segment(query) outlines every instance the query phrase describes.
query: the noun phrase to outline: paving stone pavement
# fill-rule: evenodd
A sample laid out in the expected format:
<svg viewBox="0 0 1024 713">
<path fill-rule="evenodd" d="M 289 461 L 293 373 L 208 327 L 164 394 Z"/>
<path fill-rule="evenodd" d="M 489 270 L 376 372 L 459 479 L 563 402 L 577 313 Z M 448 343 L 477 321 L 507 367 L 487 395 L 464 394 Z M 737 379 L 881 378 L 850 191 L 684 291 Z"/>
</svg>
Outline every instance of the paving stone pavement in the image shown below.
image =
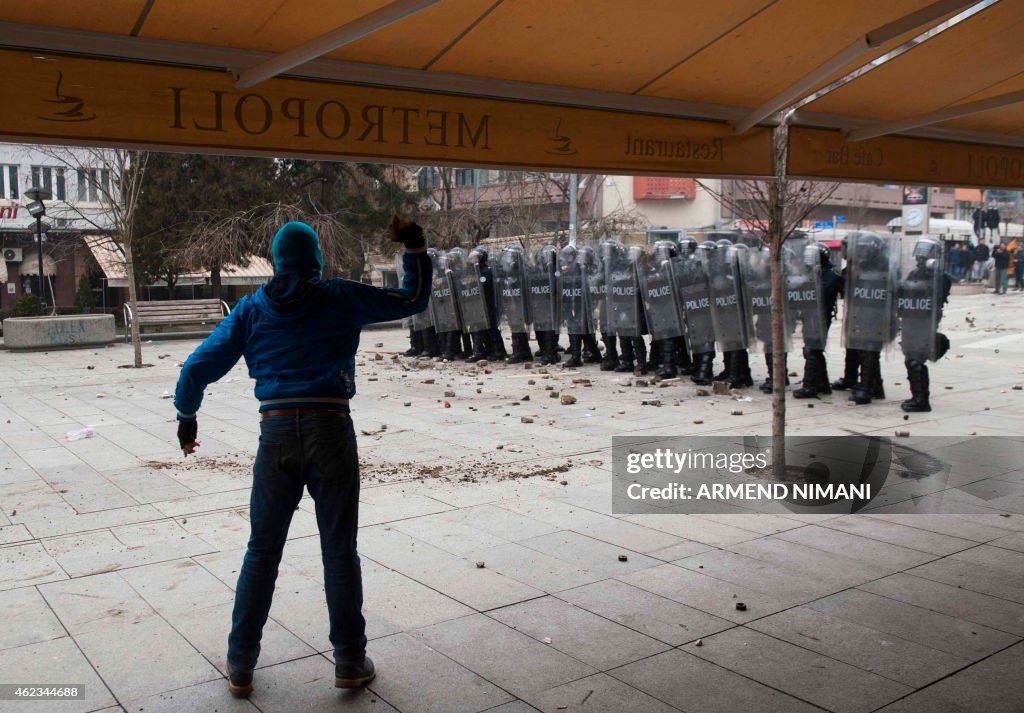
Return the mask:
<svg viewBox="0 0 1024 713">
<path fill-rule="evenodd" d="M 119 368 L 131 359 L 128 346 L 0 356 L 0 682 L 75 682 L 85 684 L 86 699 L 49 704 L 45 711 L 157 713 L 175 711 L 365 711 L 415 713 L 651 712 L 830 711 L 841 713 L 1020 712 L 1024 680 L 1024 464 L 965 442 L 970 436 L 1019 436 L 1023 430 L 1024 334 L 1018 317 L 1024 297 L 954 296 L 943 325 L 954 345 L 948 357 L 932 367 L 933 413 L 904 417 L 898 406 L 908 387 L 898 354 L 882 363 L 889 399 L 861 409 L 841 396 L 809 404 L 789 399 L 788 428 L 792 435 L 882 434 L 901 429 L 944 439 L 933 454 L 953 464 L 948 483 L 904 482 L 857 515 L 617 515 L 611 508 L 611 436 L 742 435 L 769 433 L 770 399 L 751 389 L 738 417 L 731 396 L 700 396 L 690 382 L 637 386 L 632 377 L 585 368 L 576 372 L 494 364 L 479 369 L 393 357 L 408 345 L 400 329 L 364 332 L 353 408 L 363 470 L 360 538 L 370 653 L 377 661 L 380 677 L 365 691 L 343 694 L 333 688 L 319 545 L 311 502 L 304 498 L 292 524 L 251 701 L 232 700 L 224 686 L 226 641 L 233 590 L 248 535 L 249 482 L 258 426 L 250 382 L 242 365 L 209 390 L 200 418 L 201 457 L 184 460 L 177 449 L 170 392 L 194 341 L 146 342 L 146 370 Z M 834 377 L 841 367 L 837 323 L 829 359 Z M 894 503 L 927 505 L 928 514 L 897 514 Z M 0 700 L 0 712 L 31 710 L 27 704 Z M 565 407 L 550 393 L 572 393 L 579 402 Z M 92 438 L 65 440 L 65 433 L 93 428 Z M 756 378 L 765 376 L 760 356 L 751 356 Z"/>
</svg>

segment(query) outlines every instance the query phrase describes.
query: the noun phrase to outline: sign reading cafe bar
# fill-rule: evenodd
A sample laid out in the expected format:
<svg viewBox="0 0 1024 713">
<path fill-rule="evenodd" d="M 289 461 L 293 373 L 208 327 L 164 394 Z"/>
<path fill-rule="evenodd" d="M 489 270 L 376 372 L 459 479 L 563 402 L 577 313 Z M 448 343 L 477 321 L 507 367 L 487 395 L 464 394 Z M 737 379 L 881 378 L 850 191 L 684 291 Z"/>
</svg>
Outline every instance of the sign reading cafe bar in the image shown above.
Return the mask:
<svg viewBox="0 0 1024 713">
<path fill-rule="evenodd" d="M 738 137 L 727 124 L 675 118 L 294 79 L 271 79 L 245 91 L 236 90 L 228 72 L 54 55 L 44 56 L 0 49 L 0 71 L 8 78 L 0 123 L 0 137 L 23 142 L 72 141 L 105 145 L 132 145 L 230 153 L 365 158 L 406 162 L 444 162 L 638 173 L 698 175 L 770 174 L 769 130 L 759 129 Z"/>
</svg>

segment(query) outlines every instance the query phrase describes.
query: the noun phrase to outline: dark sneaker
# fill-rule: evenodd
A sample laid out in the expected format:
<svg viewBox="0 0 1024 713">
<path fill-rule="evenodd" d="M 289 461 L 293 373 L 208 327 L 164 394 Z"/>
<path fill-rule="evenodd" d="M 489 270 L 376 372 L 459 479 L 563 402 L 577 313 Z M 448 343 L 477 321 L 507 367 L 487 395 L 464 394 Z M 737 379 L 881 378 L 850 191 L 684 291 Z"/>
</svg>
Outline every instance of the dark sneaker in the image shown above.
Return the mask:
<svg viewBox="0 0 1024 713">
<path fill-rule="evenodd" d="M 228 674 L 228 688 L 231 695 L 240 698 L 247 698 L 253 690 L 253 669 L 236 668 L 229 665 Z"/>
<path fill-rule="evenodd" d="M 335 684 L 336 688 L 357 688 L 367 684 L 375 678 L 375 668 L 373 662 L 367 655 L 355 663 L 337 663 Z"/>
</svg>

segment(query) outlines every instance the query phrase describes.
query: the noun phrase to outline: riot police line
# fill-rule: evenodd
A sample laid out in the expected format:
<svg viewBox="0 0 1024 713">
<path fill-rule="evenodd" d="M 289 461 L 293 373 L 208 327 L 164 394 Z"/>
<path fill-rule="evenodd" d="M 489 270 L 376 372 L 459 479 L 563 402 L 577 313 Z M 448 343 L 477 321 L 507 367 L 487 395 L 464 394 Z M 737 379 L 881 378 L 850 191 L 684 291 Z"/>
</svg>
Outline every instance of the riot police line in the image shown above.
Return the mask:
<svg viewBox="0 0 1024 713">
<path fill-rule="evenodd" d="M 844 268 L 837 272 L 829 247 L 798 232 L 784 242 L 782 258 L 785 301 L 783 306 L 784 344 L 774 344 L 771 322 L 772 294 L 769 250 L 754 237 L 715 233 L 699 244 L 691 238 L 642 246 L 609 239 L 595 245 L 544 246 L 529 256 L 519 245 L 503 246 L 495 257 L 483 245 L 472 249 L 428 250 L 433 264 L 432 294 L 428 310 L 411 319 L 411 347 L 405 355 L 477 362 L 485 360 L 577 367 L 597 363 L 603 371 L 647 373 L 653 370 L 660 379 L 686 376 L 700 386 L 721 380 L 738 389 L 754 386 L 749 352 L 762 351 L 768 377 L 759 386 L 766 393 L 772 392 L 772 360 L 787 357 L 799 335 L 804 363 L 803 379 L 792 395 L 806 400 L 846 389 L 856 405 L 885 397 L 879 358 L 900 340 L 912 396 L 901 405 L 905 411 L 930 411 L 928 361 L 938 360 L 948 349 L 949 341 L 937 330 L 950 289 L 941 241 L 926 236 L 912 239 L 853 231 L 843 241 Z M 831 383 L 824 358 L 839 297 L 844 305 L 842 345 L 845 349 L 844 373 Z M 503 323 L 511 332 L 511 355 L 499 328 Z M 722 352 L 724 367 L 715 374 L 716 353 Z M 568 337 L 567 349 L 558 344 L 563 331 Z"/>
</svg>

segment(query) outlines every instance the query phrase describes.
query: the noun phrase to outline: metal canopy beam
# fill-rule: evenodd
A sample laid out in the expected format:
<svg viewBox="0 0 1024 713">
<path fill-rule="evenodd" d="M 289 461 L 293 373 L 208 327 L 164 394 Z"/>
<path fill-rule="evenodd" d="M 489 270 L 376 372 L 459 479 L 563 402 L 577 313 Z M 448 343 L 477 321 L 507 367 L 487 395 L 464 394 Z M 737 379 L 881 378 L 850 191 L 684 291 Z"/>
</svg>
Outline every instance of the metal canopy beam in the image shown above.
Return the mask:
<svg viewBox="0 0 1024 713">
<path fill-rule="evenodd" d="M 846 136 L 847 140 L 853 142 L 865 140 L 967 116 L 1024 102 L 1024 90 L 1018 90 L 985 99 L 958 105 L 910 118 L 868 126 L 848 132 Z"/>
<path fill-rule="evenodd" d="M 286 52 L 272 56 L 256 65 L 239 72 L 235 84 L 236 88 L 241 89 L 249 88 L 261 82 L 315 59 L 417 13 L 438 3 L 441 0 L 395 0 L 395 1 L 366 15 L 300 45 Z"/>
<path fill-rule="evenodd" d="M 793 105 L 826 82 L 838 72 L 867 53 L 904 34 L 924 27 L 947 15 L 977 4 L 977 0 L 938 0 L 932 4 L 885 25 L 873 29 L 827 60 L 735 123 L 736 133 L 743 133 L 779 111 Z"/>
</svg>

